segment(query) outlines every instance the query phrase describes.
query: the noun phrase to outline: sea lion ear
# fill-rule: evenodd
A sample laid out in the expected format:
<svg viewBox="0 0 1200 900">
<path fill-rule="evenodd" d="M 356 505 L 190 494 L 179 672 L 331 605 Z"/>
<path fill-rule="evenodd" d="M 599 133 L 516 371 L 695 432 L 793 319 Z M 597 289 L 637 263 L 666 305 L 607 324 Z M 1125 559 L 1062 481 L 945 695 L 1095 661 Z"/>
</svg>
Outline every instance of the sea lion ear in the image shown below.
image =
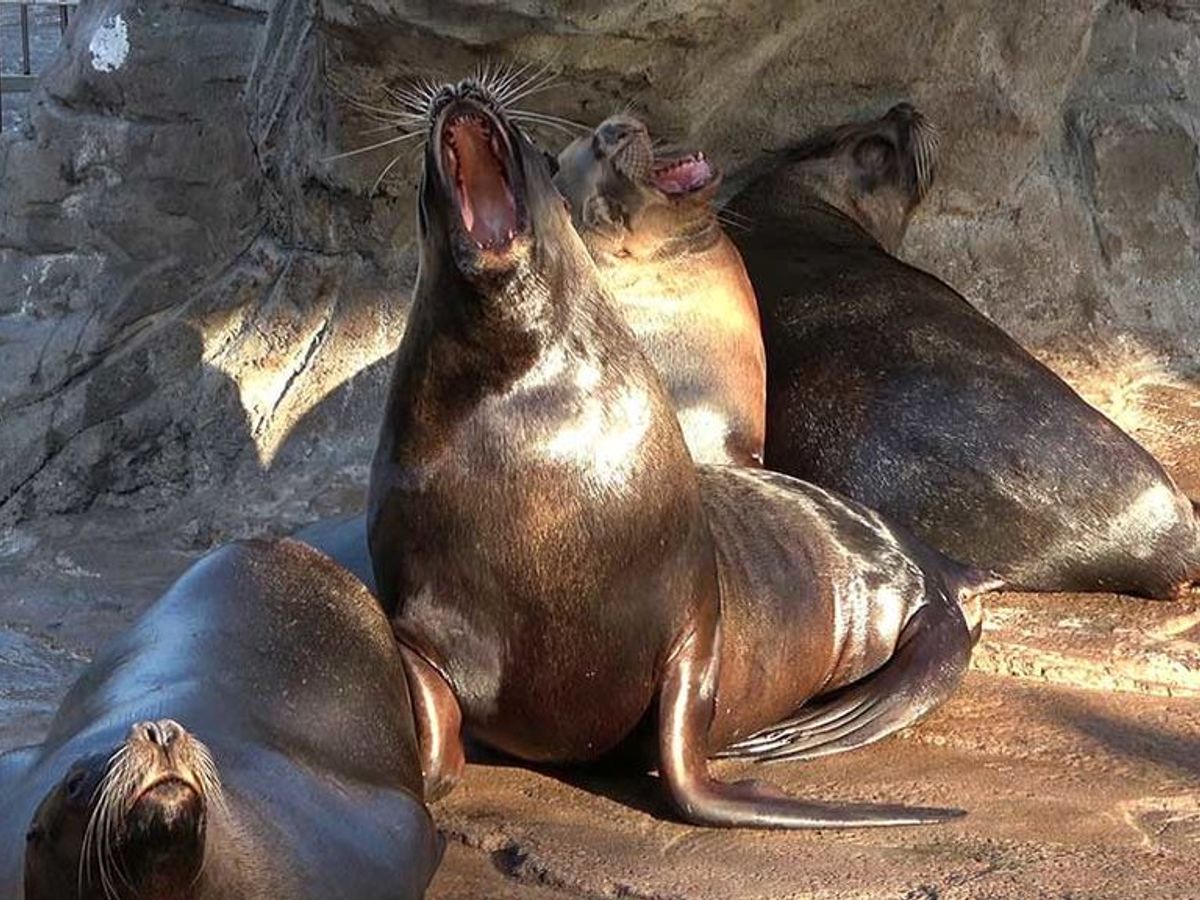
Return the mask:
<svg viewBox="0 0 1200 900">
<path fill-rule="evenodd" d="M 870 194 L 889 182 L 895 182 L 903 177 L 899 164 L 899 155 L 896 146 L 887 138 L 877 134 L 868 134 L 857 141 L 851 149 L 851 155 L 859 174 L 860 186 L 864 193 Z"/>
</svg>

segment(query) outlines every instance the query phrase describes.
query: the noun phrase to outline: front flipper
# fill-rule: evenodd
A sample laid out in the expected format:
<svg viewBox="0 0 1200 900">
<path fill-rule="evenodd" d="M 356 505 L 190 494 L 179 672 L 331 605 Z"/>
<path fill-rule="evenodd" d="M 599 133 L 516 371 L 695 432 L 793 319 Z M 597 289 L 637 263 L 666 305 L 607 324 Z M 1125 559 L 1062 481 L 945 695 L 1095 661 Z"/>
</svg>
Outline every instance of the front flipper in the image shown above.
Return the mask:
<svg viewBox="0 0 1200 900">
<path fill-rule="evenodd" d="M 420 751 L 422 772 L 424 779 L 424 798 L 427 804 L 438 799 L 450 791 L 461 777 L 465 764 L 465 752 L 462 740 L 462 712 L 452 688 L 440 671 L 418 652 L 401 642 L 399 646 L 408 684 Z"/>
<path fill-rule="evenodd" d="M 949 698 L 964 678 L 974 640 L 958 605 L 938 599 L 917 609 L 901 632 L 894 655 L 874 673 L 837 693 L 803 709 L 796 716 L 722 750 L 715 757 L 752 757 L 762 762 L 816 758 L 862 747 L 919 721 Z"/>
<path fill-rule="evenodd" d="M 661 688 L 659 729 L 660 771 L 676 806 L 687 821 L 708 826 L 804 829 L 908 825 L 941 823 L 965 814 L 960 810 L 869 804 L 840 804 L 808 802 L 789 796 L 769 784 L 758 782 L 721 783 L 711 778 L 707 768 L 707 730 L 712 719 L 716 660 L 714 635 L 705 638 L 693 632 L 669 661 Z"/>
</svg>

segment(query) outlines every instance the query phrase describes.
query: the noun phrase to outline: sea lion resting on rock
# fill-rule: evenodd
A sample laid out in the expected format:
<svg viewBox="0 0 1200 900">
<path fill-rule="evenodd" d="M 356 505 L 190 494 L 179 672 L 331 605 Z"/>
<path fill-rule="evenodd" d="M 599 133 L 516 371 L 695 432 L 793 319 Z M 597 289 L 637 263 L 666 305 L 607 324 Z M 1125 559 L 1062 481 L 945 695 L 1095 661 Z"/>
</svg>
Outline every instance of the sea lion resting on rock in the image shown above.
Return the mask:
<svg viewBox="0 0 1200 900">
<path fill-rule="evenodd" d="M 719 171 L 701 153 L 664 159 L 656 158 L 646 124 L 628 114 L 607 118 L 591 133 L 574 141 L 558 155 L 555 184 L 571 204 L 573 221 L 598 268 L 601 279 L 649 360 L 654 364 L 676 408 L 688 447 L 696 462 L 760 465 L 764 438 L 765 362 L 755 295 L 737 251 L 723 231 L 712 204 L 721 180 Z"/>
<path fill-rule="evenodd" d="M 712 745 L 756 731 L 822 690 L 878 673 L 889 688 L 882 697 L 870 688 L 827 712 L 847 729 L 818 740 L 846 740 L 853 729 L 895 719 L 886 696 L 911 683 L 935 698 L 960 675 L 971 638 L 957 599 L 982 587 L 979 577 L 931 553 L 923 555 L 865 510 L 771 473 L 714 466 L 697 475 L 663 386 L 605 291 L 551 181 L 547 161 L 512 124 L 499 98 L 470 80 L 428 97 L 428 134 L 419 206 L 420 264 L 412 311 L 397 357 L 370 483 L 368 515 L 370 554 L 384 607 L 392 619 L 413 688 L 428 796 L 450 788 L 463 765 L 462 725 L 489 745 L 528 761 L 592 761 L 626 741 L 644 721 L 656 736 L 661 779 L 684 818 L 697 823 L 767 827 L 816 827 L 918 823 L 944 820 L 952 811 L 807 803 L 756 783 L 723 784 L 709 777 L 706 761 Z M 792 628 L 778 690 L 761 687 L 762 643 L 781 645 L 780 623 Z M 724 602 L 744 607 L 746 633 L 720 634 L 737 617 L 721 611 Z M 802 736 L 829 722 L 797 725 Z M 739 700 L 714 708 L 722 692 Z"/>
<path fill-rule="evenodd" d="M 441 843 L 420 798 L 422 785 L 405 676 L 387 622 L 363 585 L 323 555 L 296 541 L 234 543 L 215 551 L 194 566 L 90 665 L 66 696 L 42 745 L 0 756 L 0 896 L 6 900 L 56 900 L 114 898 L 202 900 L 421 898 L 441 855 Z"/>
<path fill-rule="evenodd" d="M 768 364 L 766 467 L 826 486 L 884 513 L 951 557 L 996 572 L 1015 589 L 1124 592 L 1158 598 L 1170 597 L 1200 576 L 1200 544 L 1193 506 L 1151 456 L 946 284 L 892 256 L 932 179 L 937 155 L 936 134 L 921 114 L 905 103 L 872 122 L 839 127 L 774 155 L 734 198 L 730 207 L 750 224 L 735 236 L 758 295 Z"/>
</svg>

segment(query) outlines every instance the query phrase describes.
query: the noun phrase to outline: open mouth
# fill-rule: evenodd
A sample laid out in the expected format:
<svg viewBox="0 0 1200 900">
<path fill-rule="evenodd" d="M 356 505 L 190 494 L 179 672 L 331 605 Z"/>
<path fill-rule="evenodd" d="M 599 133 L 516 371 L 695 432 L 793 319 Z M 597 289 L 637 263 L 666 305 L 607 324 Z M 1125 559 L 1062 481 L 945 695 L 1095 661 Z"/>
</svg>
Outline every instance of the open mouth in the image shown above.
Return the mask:
<svg viewBox="0 0 1200 900">
<path fill-rule="evenodd" d="M 464 105 L 446 115 L 441 127 L 440 146 L 443 172 L 453 191 L 465 232 L 480 249 L 494 251 L 506 249 L 521 230 L 521 213 L 511 185 L 508 162 L 512 159 L 506 137 L 502 135 L 491 117 L 470 106 Z"/>
<path fill-rule="evenodd" d="M 702 189 L 712 183 L 716 173 L 701 151 L 689 156 L 656 164 L 651 172 L 651 180 L 655 187 L 669 196 L 676 197 L 688 195 Z"/>
</svg>

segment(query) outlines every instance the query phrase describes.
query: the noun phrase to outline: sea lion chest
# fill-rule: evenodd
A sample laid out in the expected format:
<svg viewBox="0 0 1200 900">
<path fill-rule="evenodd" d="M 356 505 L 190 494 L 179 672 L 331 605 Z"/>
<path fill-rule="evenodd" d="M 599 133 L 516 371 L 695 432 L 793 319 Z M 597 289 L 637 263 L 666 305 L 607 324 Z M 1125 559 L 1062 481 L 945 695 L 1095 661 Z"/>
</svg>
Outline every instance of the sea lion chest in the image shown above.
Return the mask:
<svg viewBox="0 0 1200 900">
<path fill-rule="evenodd" d="M 530 759 L 586 759 L 605 751 L 627 734 L 648 708 L 662 660 L 696 604 L 692 582 L 713 565 L 691 466 L 661 387 L 632 347 L 576 335 L 548 342 L 520 373 L 458 413 L 417 393 L 397 396 L 397 406 L 384 428 L 394 428 L 395 449 L 373 474 L 372 545 L 393 564 L 396 604 L 393 620 L 398 634 L 429 657 L 451 682 L 471 731 L 491 744 Z"/>
<path fill-rule="evenodd" d="M 674 404 L 691 455 L 698 463 L 760 463 L 765 430 L 766 364 L 755 295 L 736 250 L 724 235 L 707 247 L 641 259 L 603 256 L 597 261 L 600 275 L 644 352 L 660 374 Z"/>
</svg>

